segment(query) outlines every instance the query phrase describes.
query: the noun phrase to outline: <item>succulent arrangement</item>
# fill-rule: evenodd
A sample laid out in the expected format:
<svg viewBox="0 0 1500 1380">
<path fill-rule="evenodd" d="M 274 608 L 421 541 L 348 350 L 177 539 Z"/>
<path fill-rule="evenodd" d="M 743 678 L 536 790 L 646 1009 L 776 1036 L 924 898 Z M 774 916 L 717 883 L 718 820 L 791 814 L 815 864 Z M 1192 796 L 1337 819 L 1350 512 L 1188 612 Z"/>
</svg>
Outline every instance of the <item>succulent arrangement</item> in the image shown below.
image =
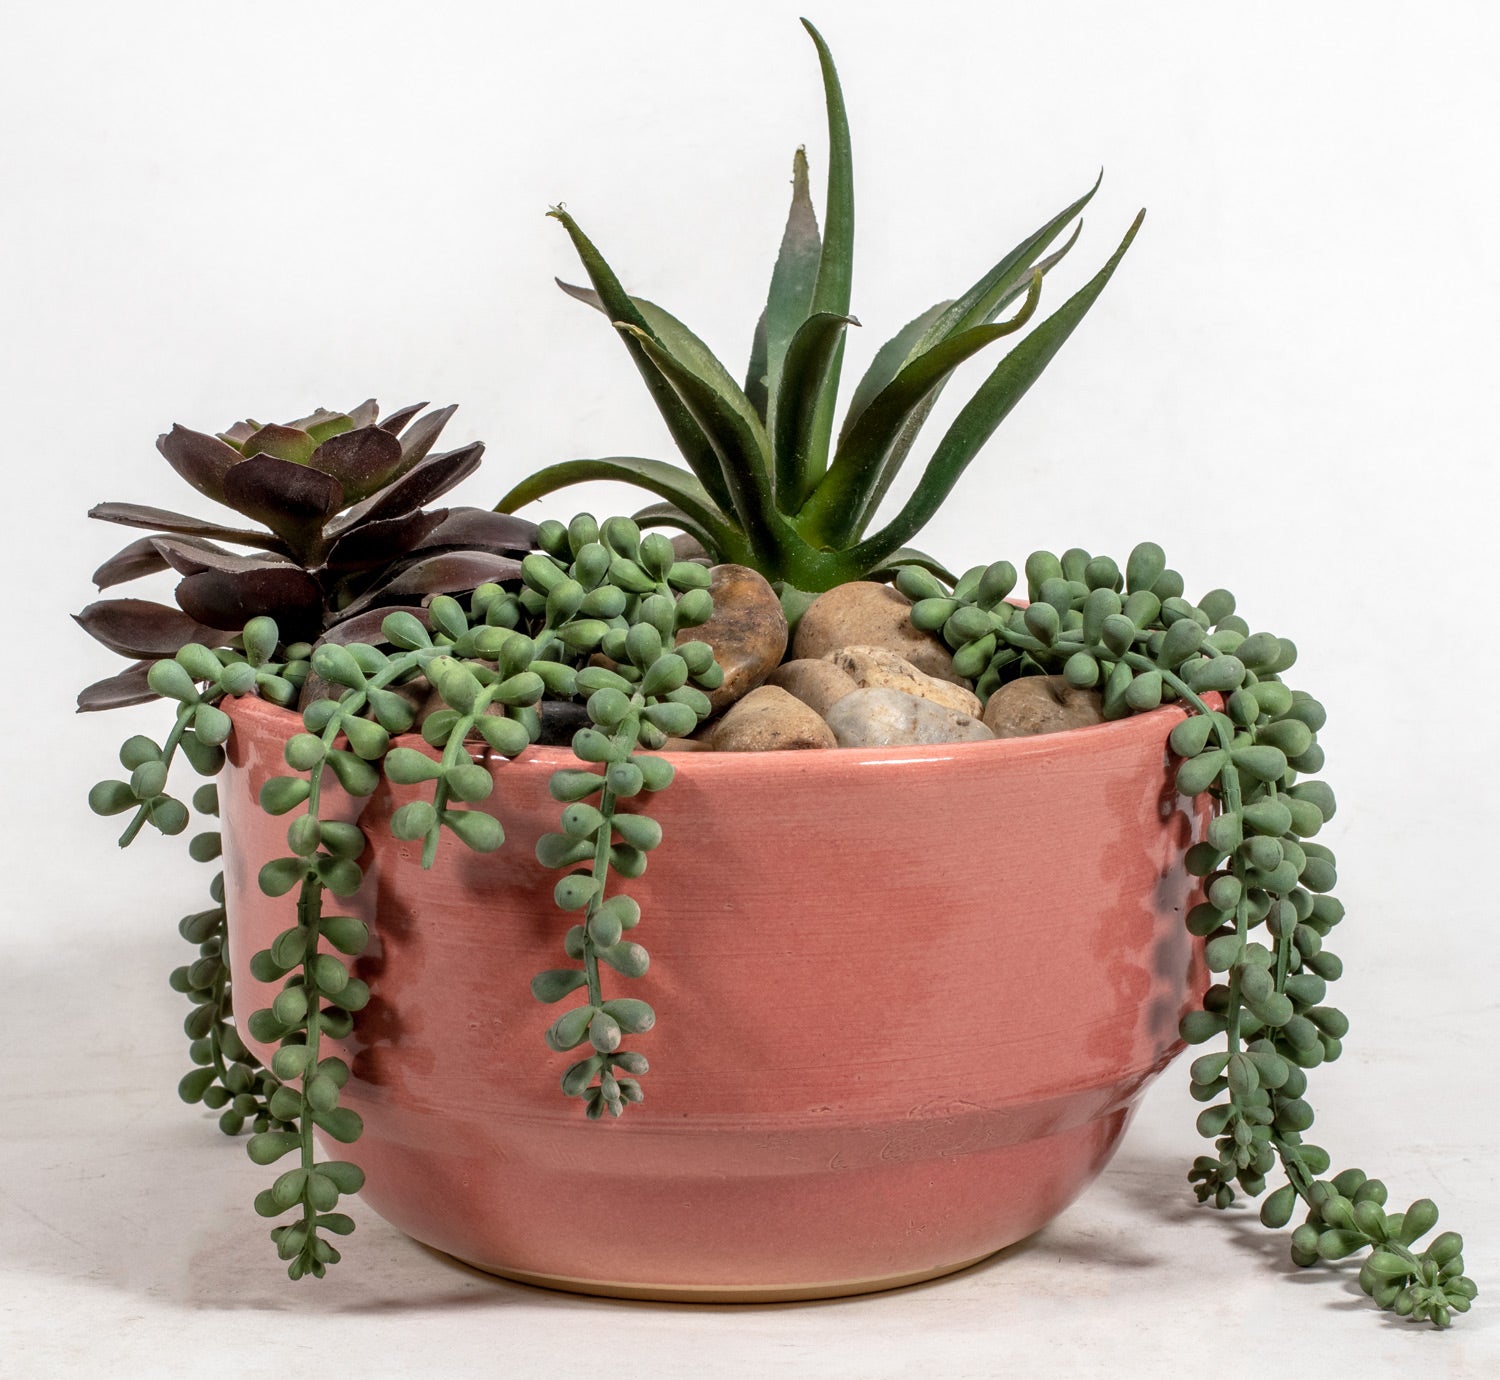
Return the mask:
<svg viewBox="0 0 1500 1380">
<path fill-rule="evenodd" d="M 788 626 L 815 618 L 818 596 L 863 582 L 902 606 L 905 634 L 940 650 L 944 675 L 986 708 L 1021 682 L 1088 699 L 1098 722 L 1177 703 L 1189 712 L 1171 733 L 1178 793 L 1214 802 L 1206 836 L 1186 854 L 1203 896 L 1185 919 L 1216 979 L 1183 1024 L 1201 1133 L 1213 1145 L 1189 1173 L 1200 1202 L 1262 1197 L 1261 1220 L 1291 1232 L 1291 1257 L 1302 1266 L 1365 1252 L 1358 1281 L 1380 1307 L 1443 1327 L 1476 1296 L 1454 1231 L 1430 1237 L 1438 1211 L 1428 1198 L 1388 1212 L 1386 1187 L 1310 1141 L 1309 1071 L 1340 1056 L 1349 1021 L 1326 998 L 1343 965 L 1326 943 L 1342 918 L 1333 853 L 1314 839 L 1335 809 L 1321 771 L 1323 707 L 1284 679 L 1297 657 L 1290 640 L 1252 627 L 1221 588 L 1191 601 L 1158 545 L 1142 542 L 1122 562 L 1076 549 L 952 572 L 908 545 L 1104 289 L 1140 225 L 1139 216 L 1107 263 L 1055 312 L 1036 320 L 1044 279 L 1073 246 L 1089 191 L 1022 242 L 960 296 L 922 312 L 876 353 L 834 435 L 835 403 L 850 305 L 853 187 L 844 103 L 829 49 L 809 24 L 822 66 L 832 161 L 821 235 L 800 150 L 794 162 L 792 207 L 743 387 L 676 317 L 626 290 L 571 216 L 557 209 L 592 286 L 566 290 L 605 313 L 630 353 L 688 466 L 632 457 L 565 461 L 517 482 L 493 511 L 426 507 L 478 465 L 480 446 L 430 454 L 450 410 L 316 412 L 288 426 L 242 423 L 216 436 L 174 427 L 158 448 L 187 483 L 260 527 L 230 526 L 127 503 L 100 504 L 92 516 L 148 530 L 97 571 L 100 588 L 171 568 L 179 607 L 108 598 L 78 616 L 87 631 L 134 664 L 79 695 L 89 711 L 164 697 L 174 717 L 162 741 L 133 736 L 119 753 L 124 776 L 94 787 L 93 809 L 128 816 L 122 845 L 145 828 L 182 834 L 193 812 L 167 788 L 179 754 L 203 778 L 191 809 L 211 819 L 231 721 L 223 701 L 254 694 L 301 714 L 261 808 L 288 821 L 285 852 L 260 868 L 259 888 L 287 901 L 287 926 L 250 966 L 280 993 L 249 1019 L 250 1035 L 276 1049 L 268 1068 L 255 1059 L 232 1021 L 222 873 L 211 884 L 212 905 L 180 922 L 197 956 L 171 976 L 191 1002 L 185 1100 L 218 1110 L 224 1132 L 249 1131 L 250 1158 L 284 1167 L 254 1201 L 263 1216 L 292 1278 L 323 1275 L 353 1223 L 338 1205 L 364 1181 L 354 1161 L 319 1159 L 313 1129 L 341 1145 L 358 1141 L 361 1120 L 339 1100 L 350 1069 L 328 1046 L 353 1030 L 370 992 L 353 968 L 369 937 L 365 922 L 337 908 L 364 880 L 365 832 L 322 808 L 330 783 L 359 799 L 385 780 L 422 793 L 396 811 L 390 827 L 431 865 L 440 848 L 502 849 L 490 764 L 543 741 L 570 741 L 576 761 L 551 776 L 559 826 L 536 845 L 539 862 L 558 871 L 554 901 L 571 919 L 558 965 L 531 978 L 534 997 L 562 1011 L 544 1027 L 546 1046 L 567 1058 L 560 1085 L 589 1118 L 615 1117 L 642 1100 L 647 1057 L 626 1043 L 655 1025 L 652 1007 L 628 993 L 651 959 L 635 936 L 642 909 L 620 885 L 640 875 L 663 834 L 642 803 L 672 786 L 674 751 L 701 744 L 724 710 L 727 650 L 716 630 L 725 568 L 742 567 L 769 590 Z M 952 371 L 990 344 L 1019 335 L 938 441 L 911 498 L 873 532 L 877 511 Z M 627 478 L 657 499 L 632 517 L 527 523 L 509 511 L 577 480 Z M 221 841 L 211 826 L 190 839 L 189 854 L 211 864 Z M 752 687 L 785 655 L 784 638 Z"/>
</svg>

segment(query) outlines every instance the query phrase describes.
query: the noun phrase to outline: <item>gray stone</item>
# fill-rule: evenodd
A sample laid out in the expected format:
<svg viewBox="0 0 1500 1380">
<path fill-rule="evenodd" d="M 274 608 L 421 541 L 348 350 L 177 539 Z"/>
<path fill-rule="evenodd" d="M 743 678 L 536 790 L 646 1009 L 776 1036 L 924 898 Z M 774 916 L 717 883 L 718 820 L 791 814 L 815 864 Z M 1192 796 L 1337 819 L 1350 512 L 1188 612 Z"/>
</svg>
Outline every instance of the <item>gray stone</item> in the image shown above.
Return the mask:
<svg viewBox="0 0 1500 1380">
<path fill-rule="evenodd" d="M 981 702 L 973 692 L 950 681 L 942 680 L 920 670 L 900 654 L 883 647 L 854 645 L 827 653 L 825 661 L 846 673 L 857 688 L 886 688 L 898 690 L 977 718 L 982 712 Z"/>
<path fill-rule="evenodd" d="M 978 718 L 890 688 L 866 688 L 856 690 L 840 699 L 828 712 L 827 721 L 840 747 L 873 747 L 918 744 L 934 744 L 991 739 L 994 735 Z"/>
</svg>

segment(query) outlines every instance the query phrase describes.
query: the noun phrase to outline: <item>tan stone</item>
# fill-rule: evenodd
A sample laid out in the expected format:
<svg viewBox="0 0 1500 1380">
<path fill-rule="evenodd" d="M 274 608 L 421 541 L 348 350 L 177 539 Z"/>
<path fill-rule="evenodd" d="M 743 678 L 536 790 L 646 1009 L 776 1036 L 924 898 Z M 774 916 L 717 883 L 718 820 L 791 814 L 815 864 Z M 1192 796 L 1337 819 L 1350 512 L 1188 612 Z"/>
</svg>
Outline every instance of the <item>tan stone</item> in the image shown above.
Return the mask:
<svg viewBox="0 0 1500 1380">
<path fill-rule="evenodd" d="M 872 747 L 990 740 L 994 733 L 975 717 L 916 696 L 888 688 L 862 688 L 842 697 L 828 712 L 827 721 L 840 747 Z"/>
<path fill-rule="evenodd" d="M 1101 693 L 1097 690 L 1072 688 L 1061 675 L 1048 676 L 1026 676 L 1000 687 L 990 698 L 983 714 L 983 721 L 999 737 L 1029 736 L 1104 723 Z"/>
<path fill-rule="evenodd" d="M 731 752 L 831 748 L 837 745 L 833 731 L 812 709 L 780 687 L 764 685 L 750 691 L 727 711 L 714 732 L 712 744 L 716 751 Z"/>
<path fill-rule="evenodd" d="M 712 567 L 713 618 L 701 626 L 682 630 L 677 638 L 678 643 L 700 639 L 712 646 L 725 675 L 723 685 L 708 694 L 712 709 L 716 714 L 760 684 L 781 661 L 787 648 L 788 625 L 778 597 L 765 577 L 746 567 L 728 564 Z"/>
<path fill-rule="evenodd" d="M 938 636 L 915 629 L 910 622 L 911 601 L 893 587 L 869 581 L 855 581 L 820 594 L 802 615 L 793 644 L 793 657 L 800 659 L 821 659 L 830 652 L 850 645 L 882 647 L 895 652 L 925 674 L 969 688 L 969 682 L 953 673 L 951 653 Z"/>
<path fill-rule="evenodd" d="M 888 688 L 911 694 L 976 718 L 980 716 L 982 707 L 978 697 L 967 688 L 924 673 L 900 654 L 883 647 L 854 645 L 827 653 L 824 661 L 846 673 L 858 688 Z"/>
<path fill-rule="evenodd" d="M 858 687 L 855 681 L 845 672 L 828 660 L 804 660 L 785 662 L 771 672 L 765 683 L 784 689 L 820 715 L 826 715 L 827 710 L 840 698 Z"/>
</svg>

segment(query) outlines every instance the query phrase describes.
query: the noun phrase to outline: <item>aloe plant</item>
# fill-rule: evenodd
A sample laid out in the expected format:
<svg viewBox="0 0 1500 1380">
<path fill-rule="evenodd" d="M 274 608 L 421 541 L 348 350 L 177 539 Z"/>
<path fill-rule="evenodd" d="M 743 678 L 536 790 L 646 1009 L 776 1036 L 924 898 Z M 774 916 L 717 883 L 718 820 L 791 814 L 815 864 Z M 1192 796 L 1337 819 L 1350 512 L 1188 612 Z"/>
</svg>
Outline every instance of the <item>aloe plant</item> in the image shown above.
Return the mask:
<svg viewBox="0 0 1500 1380">
<path fill-rule="evenodd" d="M 854 206 L 851 148 L 844 101 L 831 53 L 814 26 L 803 21 L 817 48 L 824 86 L 831 153 L 823 232 L 820 236 L 803 150 L 794 155 L 792 204 L 742 388 L 695 333 L 658 305 L 630 294 L 567 210 L 552 209 L 572 239 L 593 288 L 559 286 L 605 314 L 617 328 L 688 467 L 641 457 L 580 458 L 546 467 L 515 486 L 496 507 L 507 512 L 564 486 L 591 479 L 625 480 L 661 499 L 635 515 L 643 525 L 674 526 L 690 533 L 716 558 L 753 566 L 784 590 L 815 592 L 911 563 L 937 568 L 932 560 L 907 545 L 938 509 L 981 448 L 1068 338 L 1108 282 L 1142 222 L 1139 214 L 1113 255 L 1086 285 L 1021 338 L 992 370 L 941 437 L 910 497 L 890 520 L 871 532 L 879 505 L 906 461 L 928 414 L 956 368 L 994 342 L 1022 331 L 1036 314 L 1043 278 L 1076 243 L 1081 220 L 1057 251 L 1046 253 L 1093 197 L 1097 184 L 1015 247 L 962 294 L 923 311 L 882 346 L 854 390 L 836 438 L 833 430 L 846 330 L 850 324 Z"/>
</svg>

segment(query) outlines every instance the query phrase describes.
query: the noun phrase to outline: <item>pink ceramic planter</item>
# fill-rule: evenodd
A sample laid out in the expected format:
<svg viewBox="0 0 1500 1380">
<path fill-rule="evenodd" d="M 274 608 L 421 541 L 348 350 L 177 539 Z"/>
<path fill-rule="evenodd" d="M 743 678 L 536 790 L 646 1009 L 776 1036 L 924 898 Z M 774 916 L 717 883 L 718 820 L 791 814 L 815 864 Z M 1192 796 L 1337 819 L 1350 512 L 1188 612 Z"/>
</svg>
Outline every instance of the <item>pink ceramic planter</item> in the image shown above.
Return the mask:
<svg viewBox="0 0 1500 1380">
<path fill-rule="evenodd" d="M 1164 740 L 1182 711 L 1167 709 L 1117 723 L 1036 738 L 926 748 L 676 755 L 677 781 L 649 805 L 666 834 L 643 877 L 623 885 L 644 907 L 638 937 L 653 954 L 649 974 L 634 983 L 606 971 L 607 991 L 650 1000 L 659 1025 L 626 1043 L 651 1058 L 643 1102 L 618 1121 L 589 1122 L 556 1081 L 573 1057 L 548 1051 L 541 1034 L 558 1012 L 529 996 L 531 975 L 565 963 L 560 941 L 571 920 L 550 899 L 556 876 L 534 860 L 537 836 L 559 826 L 546 778 L 572 754 L 542 747 L 493 768 L 506 846 L 481 858 L 447 837 L 431 872 L 387 830 L 390 811 L 416 793 L 382 786 L 359 816 L 373 842 L 362 892 L 340 905 L 370 922 L 373 940 L 356 967 L 373 995 L 344 1051 L 354 1070 L 344 1099 L 366 1122 L 353 1156 L 367 1171 L 366 1203 L 416 1239 L 492 1272 L 581 1292 L 710 1300 L 820 1297 L 886 1288 L 954 1271 L 1037 1231 L 1094 1179 L 1113 1153 L 1144 1087 L 1178 1052 L 1177 1022 L 1207 980 L 1182 918 L 1195 897 L 1181 857 L 1206 820 L 1172 792 Z M 265 899 L 255 885 L 259 864 L 284 852 L 285 821 L 264 817 L 254 799 L 299 720 L 258 700 L 228 702 L 236 726 L 221 790 L 236 1002 L 240 1024 L 273 993 L 248 977 L 250 955 L 293 921 L 293 898 Z"/>
</svg>

